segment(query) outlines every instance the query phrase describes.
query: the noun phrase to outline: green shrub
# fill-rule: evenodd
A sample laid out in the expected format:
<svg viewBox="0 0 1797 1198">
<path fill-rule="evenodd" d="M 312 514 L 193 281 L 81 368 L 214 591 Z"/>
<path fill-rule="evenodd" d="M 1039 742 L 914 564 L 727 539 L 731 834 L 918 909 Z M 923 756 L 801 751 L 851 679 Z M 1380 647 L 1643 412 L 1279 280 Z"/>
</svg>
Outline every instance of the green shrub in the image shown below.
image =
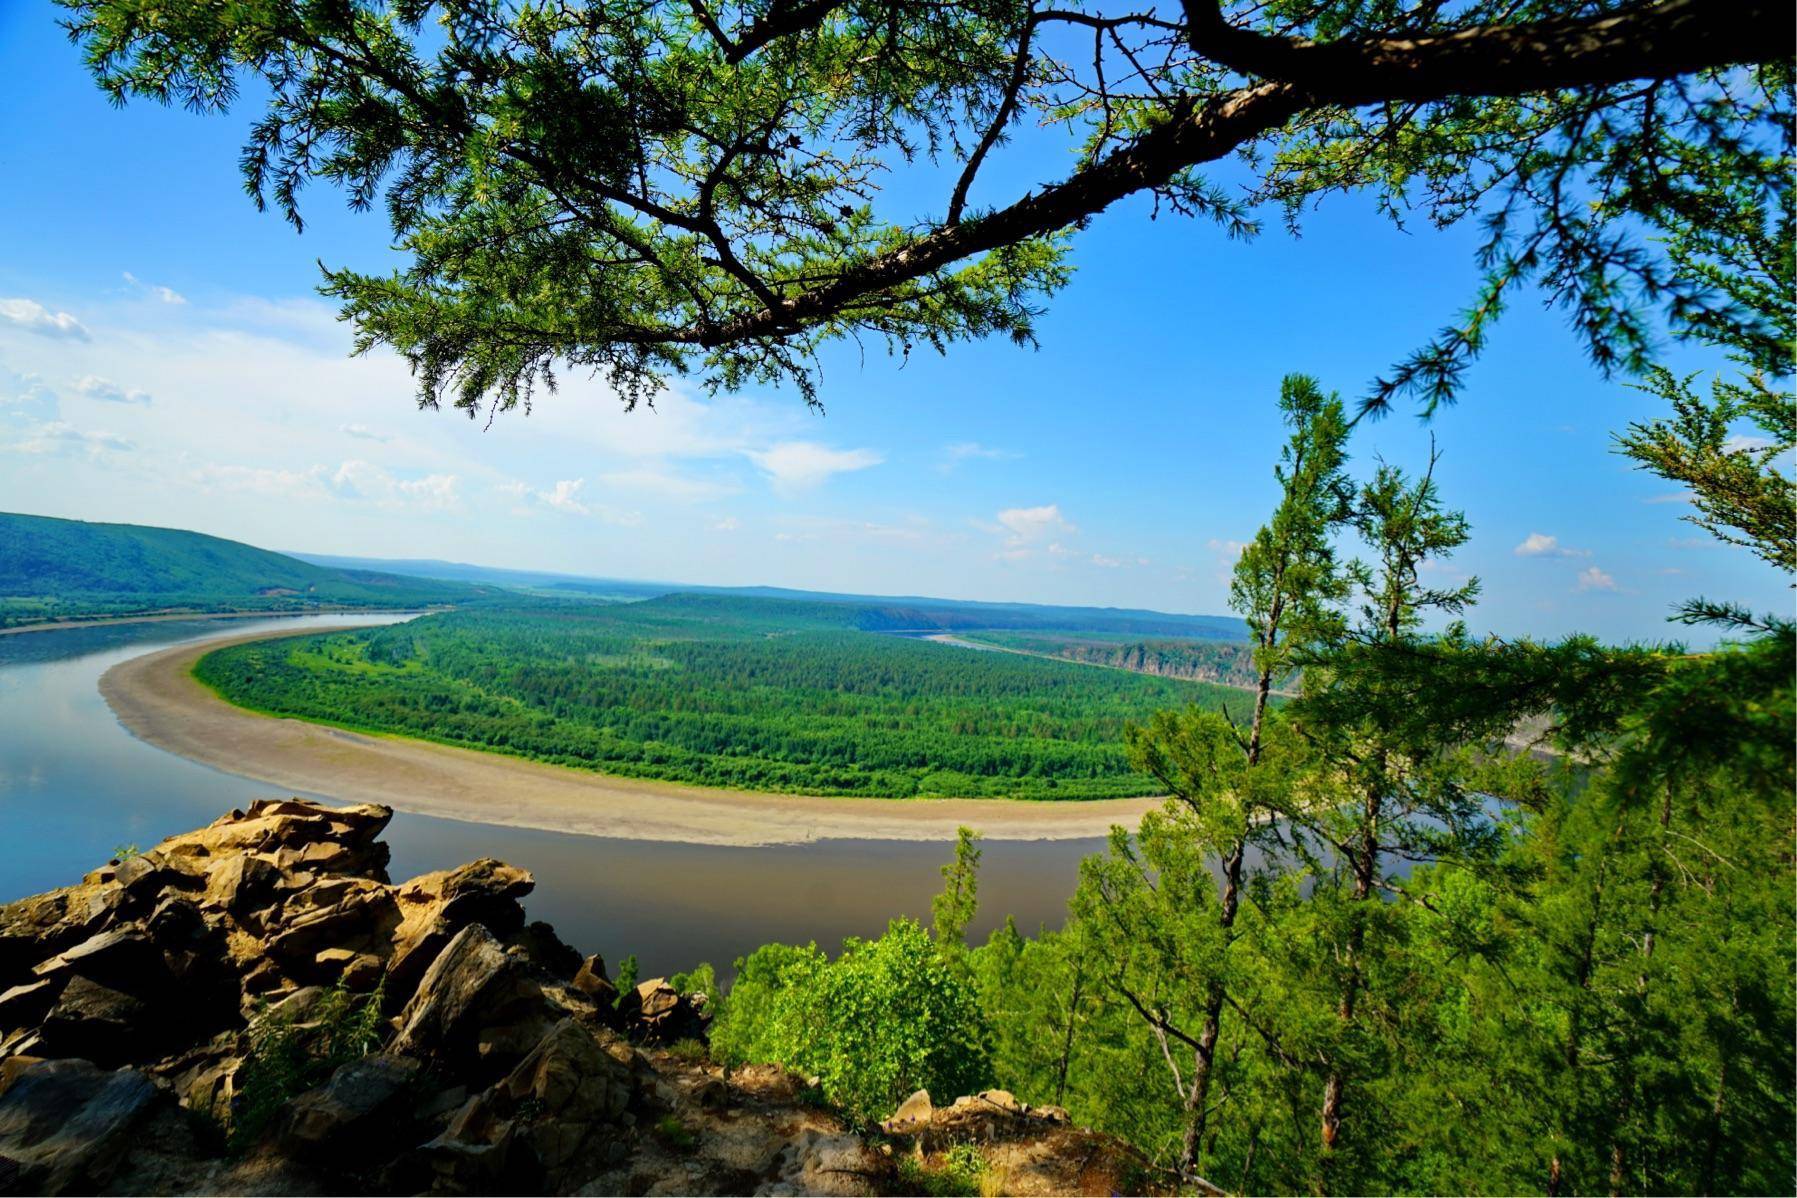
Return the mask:
<svg viewBox="0 0 1797 1198">
<path fill-rule="evenodd" d="M 907 1095 L 922 1087 L 943 1098 L 982 1089 L 990 1080 L 990 1036 L 972 983 L 943 957 L 931 937 L 912 919 L 898 919 L 878 941 L 848 940 L 837 960 L 830 961 L 814 946 L 766 945 L 738 963 L 738 976 L 711 1031 L 714 1058 L 729 1063 L 772 1062 L 817 1078 L 826 1097 L 854 1118 L 868 1123 L 888 1115 Z"/>
<path fill-rule="evenodd" d="M 709 1009 L 715 1010 L 720 997 L 720 990 L 713 967 L 708 963 L 701 963 L 692 970 L 674 974 L 667 981 L 681 995 L 702 995 Z"/>
<path fill-rule="evenodd" d="M 238 1150 L 255 1142 L 281 1108 L 293 1098 L 323 1083 L 342 1065 L 378 1050 L 387 1029 L 381 1015 L 382 988 L 359 998 L 339 985 L 323 995 L 302 1024 L 288 1018 L 262 1014 L 250 1022 L 250 1048 L 237 1079 L 237 1099 L 228 1115 L 230 1147 Z"/>
<path fill-rule="evenodd" d="M 972 1144 L 956 1144 L 934 1162 L 915 1156 L 905 1156 L 898 1161 L 898 1179 L 901 1192 L 922 1195 L 932 1198 L 977 1198 L 988 1191 L 989 1172 L 986 1161 Z"/>
<path fill-rule="evenodd" d="M 654 1126 L 655 1134 L 670 1148 L 678 1152 L 685 1153 L 690 1152 L 696 1146 L 697 1136 L 677 1115 L 669 1114 L 660 1119 Z"/>
</svg>

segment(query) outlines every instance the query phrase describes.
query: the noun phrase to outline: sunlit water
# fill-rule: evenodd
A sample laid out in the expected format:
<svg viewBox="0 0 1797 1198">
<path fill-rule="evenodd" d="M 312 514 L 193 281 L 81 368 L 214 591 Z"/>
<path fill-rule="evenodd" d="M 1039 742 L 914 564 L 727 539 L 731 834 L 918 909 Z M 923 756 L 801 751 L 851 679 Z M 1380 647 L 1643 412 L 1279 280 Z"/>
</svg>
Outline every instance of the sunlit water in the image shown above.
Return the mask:
<svg viewBox="0 0 1797 1198">
<path fill-rule="evenodd" d="M 671 972 L 707 959 L 721 968 L 764 941 L 814 941 L 833 950 L 845 935 L 876 936 L 894 914 L 928 918 L 929 897 L 940 887 L 938 868 L 953 850 L 951 845 L 847 840 L 771 848 L 735 848 L 628 841 L 463 823 L 400 813 L 386 832 L 395 880 L 488 855 L 531 869 L 539 884 L 526 906 L 584 952 L 602 952 L 610 963 L 635 952 L 646 974 Z M 138 741 L 119 724 L 96 690 L 99 677 L 114 664 L 164 645 L 272 628 L 390 622 L 393 618 L 331 615 L 270 620 L 188 621 L 90 627 L 0 637 L 0 902 L 71 883 L 127 843 L 146 848 L 168 835 L 202 825 L 256 797 L 278 794 L 265 785 L 183 759 Z M 1081 857 L 1101 846 L 1097 841 L 987 842 L 981 874 L 980 935 L 1011 913 L 1025 930 L 1060 924 Z"/>
</svg>

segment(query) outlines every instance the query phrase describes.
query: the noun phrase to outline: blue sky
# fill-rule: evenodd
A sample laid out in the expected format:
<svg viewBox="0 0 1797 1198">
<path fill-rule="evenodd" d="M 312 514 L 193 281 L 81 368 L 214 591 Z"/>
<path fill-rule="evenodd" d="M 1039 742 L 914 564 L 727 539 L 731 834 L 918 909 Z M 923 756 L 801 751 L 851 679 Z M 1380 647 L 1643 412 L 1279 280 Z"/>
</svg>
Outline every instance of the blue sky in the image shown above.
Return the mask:
<svg viewBox="0 0 1797 1198">
<path fill-rule="evenodd" d="M 1465 303 L 1475 282 L 1470 231 L 1398 230 L 1353 199 L 1325 205 L 1297 240 L 1274 228 L 1250 244 L 1230 243 L 1210 227 L 1119 204 L 1077 239 L 1075 282 L 1054 301 L 1035 351 L 990 342 L 900 362 L 844 345 L 826 355 L 820 416 L 787 390 L 712 397 L 678 381 L 653 410 L 624 415 L 601 385 L 574 376 L 531 415 L 503 416 L 488 430 L 455 414 L 416 411 L 404 364 L 389 356 L 347 359 L 348 332 L 314 291 L 318 261 L 371 268 L 391 259 L 384 219 L 353 214 L 325 188 L 310 193 L 303 236 L 245 200 L 235 163 L 250 109 L 211 119 L 139 104 L 114 110 L 92 86 L 45 0 L 0 3 L 0 507 L 4 510 L 187 527 L 284 550 L 447 559 L 621 577 L 1223 612 L 1232 554 L 1267 514 L 1280 432 L 1274 402 L 1282 374 L 1301 369 L 1351 397 Z M 1357 430 L 1355 460 L 1418 464 L 1435 435 L 1445 498 L 1468 512 L 1475 538 L 1442 572 L 1479 574 L 1486 592 L 1470 623 L 1507 636 L 1589 630 L 1615 639 L 1679 636 L 1663 619 L 1677 600 L 1700 593 L 1788 611 L 1789 595 L 1773 571 L 1683 522 L 1684 500 L 1610 451 L 1611 432 L 1656 412 L 1652 400 L 1592 371 L 1558 316 L 1524 302 L 1504 322 L 1460 403 L 1426 425 L 1403 413 Z M 1051 176 L 1054 160 L 1007 162 L 1012 179 Z"/>
</svg>

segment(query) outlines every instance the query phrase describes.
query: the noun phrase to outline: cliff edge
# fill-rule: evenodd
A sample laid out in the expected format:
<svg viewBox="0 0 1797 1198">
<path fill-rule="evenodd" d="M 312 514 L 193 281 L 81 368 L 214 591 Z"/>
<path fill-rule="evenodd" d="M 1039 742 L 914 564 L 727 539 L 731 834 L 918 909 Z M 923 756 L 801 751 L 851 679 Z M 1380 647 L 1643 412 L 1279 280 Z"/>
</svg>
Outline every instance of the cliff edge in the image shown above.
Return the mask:
<svg viewBox="0 0 1797 1198">
<path fill-rule="evenodd" d="M 705 1002 L 654 978 L 620 995 L 599 958 L 580 956 L 543 923 L 527 923 L 520 901 L 535 885 L 528 872 L 488 858 L 392 885 L 381 835 L 391 810 L 266 800 L 89 873 L 78 885 L 0 906 L 0 1193 L 869 1194 L 950 1193 L 971 1188 L 1022 1194 L 1139 1192 L 1150 1173 L 1128 1147 L 994 1090 L 937 1108 L 920 1092 L 879 1129 L 857 1129 L 817 1100 L 805 1081 L 772 1064 L 725 1071 L 707 1060 Z"/>
</svg>

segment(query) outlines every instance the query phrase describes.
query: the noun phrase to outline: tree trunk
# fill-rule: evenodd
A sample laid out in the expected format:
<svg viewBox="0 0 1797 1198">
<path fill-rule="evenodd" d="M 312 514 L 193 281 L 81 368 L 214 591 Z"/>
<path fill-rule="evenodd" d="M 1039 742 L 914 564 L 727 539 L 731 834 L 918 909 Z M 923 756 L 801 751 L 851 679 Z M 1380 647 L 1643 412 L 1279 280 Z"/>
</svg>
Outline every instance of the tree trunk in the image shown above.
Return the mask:
<svg viewBox="0 0 1797 1198">
<path fill-rule="evenodd" d="M 1073 1045 L 1077 1008 L 1082 996 L 1083 972 L 1076 970 L 1073 979 L 1061 1054 L 1058 1065 L 1055 1103 L 1064 1106 L 1065 1090 L 1070 1063 L 1071 1050 Z"/>
<path fill-rule="evenodd" d="M 1226 990 L 1224 983 L 1217 979 L 1212 981 L 1206 996 L 1205 1016 L 1194 1055 L 1192 1082 L 1187 1094 L 1185 1113 L 1186 1122 L 1177 1170 L 1181 1181 L 1195 1176 L 1199 1145 L 1204 1135 L 1208 1095 Z M 1218 923 L 1227 940 L 1231 935 L 1238 908 L 1241 877 L 1246 847 L 1245 840 L 1238 840 L 1224 860 L 1224 885 Z"/>
</svg>

